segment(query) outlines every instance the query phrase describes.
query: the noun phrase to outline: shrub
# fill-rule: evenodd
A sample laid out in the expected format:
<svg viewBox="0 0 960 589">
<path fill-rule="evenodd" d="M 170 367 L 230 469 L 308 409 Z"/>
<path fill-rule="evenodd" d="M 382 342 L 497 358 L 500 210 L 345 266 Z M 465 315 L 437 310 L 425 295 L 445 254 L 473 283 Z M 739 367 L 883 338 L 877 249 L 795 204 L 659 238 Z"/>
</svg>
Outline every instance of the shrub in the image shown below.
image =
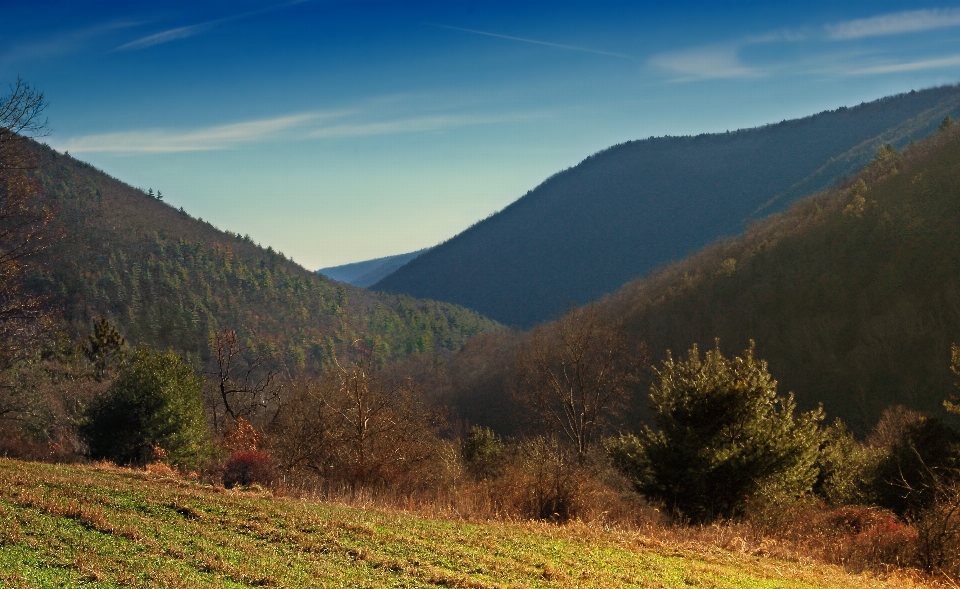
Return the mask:
<svg viewBox="0 0 960 589">
<path fill-rule="evenodd" d="M 832 506 L 839 506 L 867 502 L 870 492 L 869 485 L 865 483 L 869 478 L 877 459 L 877 450 L 857 443 L 852 434 L 841 420 L 837 419 L 833 425 L 825 429 L 823 441 L 817 463 L 818 477 L 813 489 L 816 495 Z"/>
<path fill-rule="evenodd" d="M 504 466 L 505 452 L 505 447 L 499 436 L 489 428 L 473 426 L 461 443 L 461 456 L 468 472 L 477 480 L 495 478 L 501 474 Z"/>
<path fill-rule="evenodd" d="M 938 571 L 954 574 L 960 574 L 960 486 L 955 485 L 951 487 L 940 487 L 933 505 L 919 511 L 911 519 L 918 533 L 917 544 L 917 560 L 919 565 L 931 572 Z"/>
<path fill-rule="evenodd" d="M 845 506 L 829 513 L 825 522 L 837 537 L 836 542 L 837 549 L 843 551 L 840 561 L 845 562 L 853 561 L 871 565 L 888 564 L 903 566 L 911 560 L 915 547 L 918 534 L 916 530 L 897 518 L 896 515 L 886 510 L 864 506 Z"/>
<path fill-rule="evenodd" d="M 584 476 L 581 463 L 576 452 L 563 446 L 557 439 L 539 437 L 523 443 L 519 450 L 520 467 L 526 476 L 522 477 L 519 499 L 520 512 L 526 517 L 557 522 L 564 522 L 577 516 L 583 506 L 581 492 Z"/>
<path fill-rule="evenodd" d="M 871 438 L 881 455 L 870 477 L 875 497 L 879 504 L 901 515 L 910 515 L 915 512 L 932 506 L 937 499 L 938 489 L 956 482 L 960 465 L 960 435 L 938 419 L 894 407 L 885 412 Z"/>
<path fill-rule="evenodd" d="M 277 478 L 275 461 L 268 453 L 256 450 L 240 450 L 231 454 L 224 464 L 223 481 L 224 486 L 229 489 L 235 486 L 249 486 L 255 484 L 268 486 L 276 482 Z"/>
<path fill-rule="evenodd" d="M 623 436 L 608 443 L 608 451 L 618 468 L 633 479 L 636 489 L 650 499 L 664 504 L 673 514 L 699 522 L 742 515 L 748 497 L 758 494 L 775 494 L 794 498 L 811 490 L 818 473 L 816 463 L 822 436 L 819 426 L 822 410 L 810 412 L 795 418 L 793 397 L 781 398 L 765 362 L 754 358 L 753 343 L 743 357 L 725 358 L 717 348 L 701 357 L 695 345 L 685 361 L 675 361 L 670 355 L 661 365 L 650 394 L 659 432 L 647 427 L 637 436 Z"/>
<path fill-rule="evenodd" d="M 105 459 L 121 464 L 145 465 L 153 457 L 156 446 L 168 453 L 168 460 L 174 464 L 189 467 L 195 466 L 207 453 L 207 433 L 201 399 L 202 381 L 180 356 L 173 352 L 155 353 L 145 348 L 139 348 L 134 352 L 132 360 L 123 368 L 110 388 L 93 402 L 86 412 L 86 419 L 81 425 L 81 433 L 88 446 L 90 458 Z"/>
</svg>

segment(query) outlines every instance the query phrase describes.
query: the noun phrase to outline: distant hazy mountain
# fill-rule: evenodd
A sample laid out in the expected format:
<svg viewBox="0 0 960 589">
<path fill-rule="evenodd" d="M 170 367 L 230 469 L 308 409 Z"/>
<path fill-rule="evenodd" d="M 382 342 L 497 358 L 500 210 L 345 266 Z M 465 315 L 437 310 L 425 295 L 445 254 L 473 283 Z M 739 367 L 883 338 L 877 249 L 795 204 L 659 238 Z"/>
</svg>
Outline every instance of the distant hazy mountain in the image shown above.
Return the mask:
<svg viewBox="0 0 960 589">
<path fill-rule="evenodd" d="M 374 284 L 429 249 L 425 248 L 419 251 L 358 262 L 320 269 L 317 272 L 329 278 L 356 286 L 365 288 Z"/>
<path fill-rule="evenodd" d="M 960 114 L 960 87 L 950 86 L 909 93 L 754 129 L 692 137 L 663 137 L 631 142 L 609 148 L 552 177 L 508 207 L 413 260 L 373 286 L 377 289 L 461 304 L 507 324 L 529 326 L 558 315 L 569 306 L 593 300 L 670 261 L 679 259 L 723 236 L 739 234 L 750 221 L 784 209 L 799 198 L 829 187 L 837 178 L 855 172 L 872 159 L 880 146 L 890 142 L 898 148 L 933 131 L 947 114 Z"/>
</svg>

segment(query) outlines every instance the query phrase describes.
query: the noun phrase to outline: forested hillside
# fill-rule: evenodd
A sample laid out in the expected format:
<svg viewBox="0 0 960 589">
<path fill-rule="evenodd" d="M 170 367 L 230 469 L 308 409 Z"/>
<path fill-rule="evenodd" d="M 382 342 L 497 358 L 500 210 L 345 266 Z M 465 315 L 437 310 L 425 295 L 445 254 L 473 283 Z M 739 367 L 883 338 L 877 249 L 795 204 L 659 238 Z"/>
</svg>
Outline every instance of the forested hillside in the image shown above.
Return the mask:
<svg viewBox="0 0 960 589">
<path fill-rule="evenodd" d="M 741 233 L 750 221 L 787 208 L 795 199 L 827 188 L 837 177 L 856 172 L 872 158 L 880 146 L 890 143 L 899 148 L 932 132 L 946 115 L 960 113 L 960 87 L 949 86 L 904 94 L 869 103 L 753 129 L 692 137 L 661 137 L 621 144 L 589 157 L 577 166 L 553 176 L 507 208 L 407 264 L 372 288 L 459 303 L 507 324 L 527 327 L 557 316 L 570 306 L 594 300 L 655 268 L 681 258 L 721 237 Z"/>
<path fill-rule="evenodd" d="M 801 408 L 810 409 L 822 402 L 829 419 L 840 417 L 861 435 L 869 431 L 886 408 L 897 404 L 943 416 L 942 401 L 953 392 L 956 376 L 950 371 L 951 345 L 960 341 L 960 125 L 954 123 L 900 152 L 882 147 L 872 163 L 840 186 L 795 203 L 790 209 L 751 226 L 742 236 L 718 242 L 684 260 L 631 283 L 595 304 L 611 325 L 622 323 L 634 342 L 646 342 L 654 360 L 663 358 L 668 350 L 680 356 L 696 342 L 703 349 L 712 349 L 716 337 L 724 354 L 737 354 L 755 340 L 757 356 L 766 360 L 782 391 L 794 391 Z M 476 340 L 458 355 L 448 370 L 452 401 L 466 420 L 511 431 L 516 425 L 503 417 L 513 412 L 510 389 L 516 377 L 511 359 L 519 336 L 504 334 Z M 648 383 L 639 384 L 626 423 L 648 418 Z"/>
<path fill-rule="evenodd" d="M 74 159 L 37 144 L 40 160 L 39 175 L 44 193 L 55 212 L 52 244 L 31 266 L 29 289 L 48 296 L 48 305 L 59 310 L 66 323 L 77 334 L 86 334 L 93 319 L 102 314 L 113 320 L 131 342 L 179 350 L 202 358 L 208 355 L 210 334 L 224 327 L 236 329 L 247 344 L 295 366 L 321 360 L 325 345 L 351 339 L 359 334 L 377 338 L 385 356 L 399 356 L 428 350 L 457 349 L 469 336 L 498 326 L 477 313 L 450 304 L 416 300 L 407 296 L 380 295 L 331 280 L 304 269 L 281 254 L 255 244 L 249 236 L 231 235 Z"/>
</svg>

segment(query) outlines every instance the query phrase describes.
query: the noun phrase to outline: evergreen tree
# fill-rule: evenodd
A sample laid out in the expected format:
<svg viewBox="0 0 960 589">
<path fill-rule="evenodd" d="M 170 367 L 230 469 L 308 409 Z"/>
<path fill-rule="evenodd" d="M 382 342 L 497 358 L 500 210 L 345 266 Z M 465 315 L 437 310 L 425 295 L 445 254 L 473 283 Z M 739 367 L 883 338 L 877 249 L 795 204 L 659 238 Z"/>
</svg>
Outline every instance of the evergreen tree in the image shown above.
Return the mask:
<svg viewBox="0 0 960 589">
<path fill-rule="evenodd" d="M 776 382 L 769 373 L 765 362 L 754 357 L 753 343 L 741 357 L 725 358 L 717 347 L 702 358 L 696 346 L 691 349 L 686 360 L 676 361 L 669 355 L 656 372 L 658 379 L 651 388 L 651 398 L 658 431 L 645 427 L 639 436 L 623 436 L 607 445 L 616 467 L 632 478 L 637 490 L 652 500 L 660 502 L 677 515 L 700 522 L 742 514 L 749 497 L 759 495 L 798 496 L 811 490 L 817 479 L 817 461 L 822 434 L 818 425 L 824 415 L 818 410 L 794 417 L 795 405 L 792 395 L 785 398 L 777 394 Z"/>
<path fill-rule="evenodd" d="M 100 315 L 95 321 L 93 330 L 83 347 L 84 354 L 93 365 L 97 379 L 102 378 L 108 369 L 117 367 L 123 363 L 126 357 L 127 349 L 127 344 L 124 337 L 109 320 Z"/>
<path fill-rule="evenodd" d="M 207 433 L 201 398 L 203 381 L 180 356 L 173 352 L 156 353 L 142 347 L 135 350 L 131 360 L 121 371 L 109 390 L 89 407 L 86 420 L 81 426 L 81 433 L 88 445 L 91 458 L 110 460 L 120 464 L 144 464 L 159 454 L 165 453 L 173 464 L 195 466 L 205 453 Z"/>
</svg>

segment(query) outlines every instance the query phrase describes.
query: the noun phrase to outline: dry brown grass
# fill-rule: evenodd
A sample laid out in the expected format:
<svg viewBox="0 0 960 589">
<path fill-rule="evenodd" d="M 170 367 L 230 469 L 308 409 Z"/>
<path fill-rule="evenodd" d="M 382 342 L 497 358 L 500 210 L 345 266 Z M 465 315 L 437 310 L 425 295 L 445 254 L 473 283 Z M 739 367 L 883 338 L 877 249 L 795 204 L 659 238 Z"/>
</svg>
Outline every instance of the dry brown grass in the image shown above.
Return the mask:
<svg viewBox="0 0 960 589">
<path fill-rule="evenodd" d="M 848 572 L 878 579 L 897 587 L 943 586 L 960 588 L 948 572 L 940 570 L 932 576 L 921 570 L 917 554 L 917 531 L 886 510 L 864 506 L 851 506 L 835 509 L 809 504 L 794 506 L 777 513 L 755 513 L 752 519 L 703 525 L 678 525 L 633 494 L 621 493 L 593 482 L 584 484 L 579 490 L 577 517 L 560 524 L 535 520 L 522 510 L 523 490 L 512 486 L 522 484 L 515 479 L 509 484 L 486 481 L 465 483 L 440 493 L 395 494 L 389 490 L 358 490 L 344 486 L 320 490 L 286 489 L 287 494 L 346 507 L 413 514 L 432 518 L 473 522 L 509 522 L 562 536 L 573 536 L 585 540 L 594 535 L 617 534 L 628 542 L 668 552 L 694 552 L 705 555 L 733 554 L 792 563 L 794 573 L 811 564 L 836 565 Z"/>
<path fill-rule="evenodd" d="M 342 576 L 347 586 L 391 586 L 392 580 L 409 582 L 409 586 L 494 587 L 607 587 L 629 585 L 679 587 L 687 585 L 727 587 L 951 587 L 947 578 L 935 579 L 905 567 L 850 573 L 851 566 L 825 565 L 801 542 L 778 538 L 756 525 L 736 524 L 696 527 L 675 526 L 659 521 L 616 525 L 608 519 L 574 520 L 562 525 L 535 521 L 464 521 L 484 514 L 478 509 L 471 516 L 463 505 L 485 505 L 461 490 L 442 503 L 422 497 L 341 492 L 335 504 L 276 497 L 268 490 L 228 490 L 173 476 L 100 464 L 93 467 L 53 466 L 0 460 L 0 522 L 17 521 L 19 529 L 1 524 L 0 560 L 4 550 L 29 551 L 71 571 L 74 581 L 110 585 L 140 584 L 144 573 L 161 586 L 197 586 L 204 579 L 218 578 L 249 586 L 297 586 L 318 574 Z M 10 570 L 0 572 L 0 585 L 33 586 Z M 90 531 L 83 545 L 61 544 L 76 529 Z M 146 574 L 128 560 L 150 555 Z"/>
</svg>

